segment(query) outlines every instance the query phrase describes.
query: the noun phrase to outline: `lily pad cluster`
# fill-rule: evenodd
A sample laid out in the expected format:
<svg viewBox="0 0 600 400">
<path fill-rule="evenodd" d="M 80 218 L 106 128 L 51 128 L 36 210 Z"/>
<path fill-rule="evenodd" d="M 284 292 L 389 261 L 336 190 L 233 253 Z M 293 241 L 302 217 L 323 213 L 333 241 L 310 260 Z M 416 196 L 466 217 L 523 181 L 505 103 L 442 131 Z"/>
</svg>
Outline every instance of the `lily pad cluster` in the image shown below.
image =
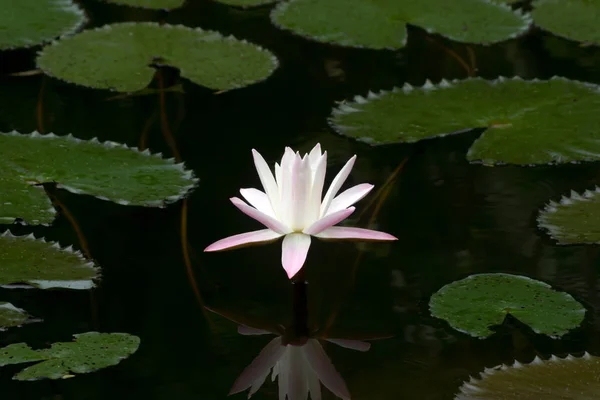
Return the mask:
<svg viewBox="0 0 600 400">
<path fill-rule="evenodd" d="M 600 3 L 596 1 L 582 0 L 537 0 L 533 2 L 532 16 L 536 25 L 556 35 L 572 40 L 596 45 L 600 45 L 600 33 L 597 27 L 600 16 Z"/>
</svg>

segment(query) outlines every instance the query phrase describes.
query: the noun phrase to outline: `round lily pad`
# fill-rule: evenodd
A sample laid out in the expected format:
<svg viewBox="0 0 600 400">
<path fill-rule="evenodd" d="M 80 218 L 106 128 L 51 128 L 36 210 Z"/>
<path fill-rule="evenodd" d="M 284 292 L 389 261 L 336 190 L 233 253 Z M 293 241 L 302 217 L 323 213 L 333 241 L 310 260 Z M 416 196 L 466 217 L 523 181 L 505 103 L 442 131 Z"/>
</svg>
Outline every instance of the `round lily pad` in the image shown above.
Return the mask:
<svg viewBox="0 0 600 400">
<path fill-rule="evenodd" d="M 22 287 L 23 284 L 40 289 L 56 288 L 79 289 L 88 289 L 94 286 L 93 279 L 97 278 L 99 272 L 90 261 L 86 260 L 80 252 L 74 251 L 72 247 L 61 248 L 58 243 L 47 242 L 42 238 L 37 240 L 32 234 L 27 236 L 13 236 L 9 230 L 0 235 L 0 286 L 8 288 L 15 287 Z"/>
<path fill-rule="evenodd" d="M 596 399 L 600 390 L 600 358 L 585 353 L 582 357 L 574 357 L 570 355 L 564 358 L 553 356 L 546 360 L 536 357 L 530 364 L 522 364 L 516 360 L 512 366 L 502 365 L 492 368 L 486 368 L 479 379 L 472 378 L 461 386 L 455 400 L 570 400 Z"/>
<path fill-rule="evenodd" d="M 572 329 L 580 325 L 585 315 L 585 308 L 567 293 L 555 291 L 547 284 L 527 277 L 500 273 L 472 275 L 462 280 L 453 282 L 443 287 L 431 297 L 429 305 L 432 316 L 446 320 L 454 329 L 482 339 L 495 333 L 489 327 L 502 324 L 506 316 L 510 314 L 531 328 L 534 332 L 544 334 L 554 338 L 562 336 Z"/>
<path fill-rule="evenodd" d="M 163 159 L 160 154 L 152 154 L 148 151 L 141 152 L 136 149 L 112 142 L 100 142 L 96 139 L 85 141 L 71 136 L 42 135 L 36 132 L 24 135 L 14 131 L 0 134 L 0 223 L 11 223 L 18 217 L 31 224 L 50 223 L 54 219 L 55 211 L 43 189 L 39 184 L 47 182 L 56 182 L 59 187 L 74 193 L 85 194 L 126 205 L 161 206 L 180 199 L 187 194 L 197 181 L 190 170 L 185 170 L 183 164 L 176 164 L 173 159 Z"/>
<path fill-rule="evenodd" d="M 556 35 L 564 37 L 575 41 L 592 43 L 600 46 L 600 32 L 598 29 L 598 20 L 600 20 L 600 2 L 587 0 L 538 0 L 533 3 L 534 8 L 532 12 L 532 16 L 536 25 Z"/>
<path fill-rule="evenodd" d="M 178 8 L 184 5 L 186 0 L 101 0 L 110 3 L 128 6 L 141 8 L 154 9 L 161 9 L 168 10 Z"/>
<path fill-rule="evenodd" d="M 217 32 L 172 25 L 161 25 L 149 22 L 139 23 L 128 22 L 109 25 L 86 31 L 59 41 L 43 49 L 37 60 L 38 67 L 49 75 L 73 83 L 94 88 L 115 90 L 121 92 L 134 92 L 145 88 L 151 81 L 155 73 L 154 64 L 166 65 L 178 68 L 182 76 L 197 84 L 216 90 L 228 90 L 243 87 L 266 79 L 279 64 L 273 54 L 253 44 L 230 37 L 225 37 Z"/>
<path fill-rule="evenodd" d="M 375 94 L 370 92 L 367 97 L 356 96 L 353 101 L 342 102 L 333 112 L 330 122 L 334 129 L 340 133 L 371 144 L 382 144 L 414 142 L 426 139 L 464 132 L 474 128 L 487 128 L 480 138 L 476 140 L 466 156 L 469 161 L 492 165 L 505 163 L 523 165 L 550 164 L 600 160 L 600 131 L 597 127 L 597 111 L 600 107 L 600 86 L 555 77 L 547 81 L 498 78 L 492 81 L 476 78 L 450 82 L 442 80 L 437 86 L 428 81 L 421 87 L 413 87 L 407 84 L 403 87 Z"/>
<path fill-rule="evenodd" d="M 443 0 L 391 0 L 375 1 L 353 0 L 290 0 L 282 2 L 272 11 L 271 18 L 274 24 L 281 28 L 317 41 L 352 47 L 365 47 L 377 49 L 395 49 L 403 47 L 406 42 L 406 24 L 417 25 L 432 33 L 436 33 L 457 41 L 464 42 L 487 44 L 506 40 L 524 33 L 530 25 L 529 17 L 513 10 L 504 4 L 478 0 L 455 0 L 450 2 Z"/>
<path fill-rule="evenodd" d="M 137 336 L 124 333 L 108 333 L 89 332 L 73 336 L 77 339 L 73 342 L 65 342 L 55 343 L 48 349 L 33 350 L 24 343 L 16 343 L 0 349 L 0 366 L 41 361 L 43 361 L 27 368 L 15 375 L 13 379 L 24 381 L 44 379 L 58 379 L 70 377 L 74 374 L 88 373 L 114 365 L 136 352 L 139 346 L 140 340 Z"/>
<path fill-rule="evenodd" d="M 17 0 L 4 2 L 0 14 L 0 50 L 35 46 L 51 40 L 57 37 L 74 33 L 86 22 L 85 13 L 71 0 Z"/>
<path fill-rule="evenodd" d="M 24 310 L 16 307 L 10 303 L 4 302 L 0 302 L 0 331 L 6 330 L 7 328 L 20 326 L 28 322 L 38 322 L 41 320 L 31 320 L 29 314 Z M 1 249 L 1 243 L 0 246 Z"/>
<path fill-rule="evenodd" d="M 551 236 L 561 244 L 587 244 L 600 243 L 600 188 L 596 187 L 594 191 L 588 190 L 581 195 L 573 191 L 571 192 L 570 196 L 563 196 L 561 200 L 557 203 L 552 201 L 543 209 L 538 217 L 538 223 L 540 227 L 547 229 Z"/>
</svg>

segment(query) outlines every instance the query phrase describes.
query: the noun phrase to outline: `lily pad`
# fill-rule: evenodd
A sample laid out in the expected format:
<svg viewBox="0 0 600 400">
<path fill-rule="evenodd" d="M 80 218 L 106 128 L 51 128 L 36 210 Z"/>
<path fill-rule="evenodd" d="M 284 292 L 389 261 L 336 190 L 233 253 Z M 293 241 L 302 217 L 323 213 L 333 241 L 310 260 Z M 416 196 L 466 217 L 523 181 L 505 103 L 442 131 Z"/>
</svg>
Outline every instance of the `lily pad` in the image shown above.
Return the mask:
<svg viewBox="0 0 600 400">
<path fill-rule="evenodd" d="M 243 87 L 266 79 L 279 64 L 273 54 L 256 45 L 231 37 L 224 37 L 218 32 L 190 28 L 182 26 L 164 25 L 149 22 L 141 23 L 127 23 L 108 25 L 81 33 L 59 41 L 43 49 L 37 60 L 38 67 L 49 75 L 73 83 L 94 88 L 115 90 L 122 92 L 134 92 L 145 88 L 151 81 L 155 73 L 152 64 L 168 65 L 179 69 L 182 76 L 197 84 L 216 90 L 228 90 Z"/>
<path fill-rule="evenodd" d="M 404 47 L 407 39 L 406 24 L 411 24 L 460 42 L 487 44 L 503 41 L 517 36 L 529 29 L 530 17 L 514 11 L 505 4 L 479 0 L 456 0 L 451 2 L 443 0 L 379 0 L 375 1 L 353 0 L 291 0 L 280 3 L 272 12 L 271 17 L 274 24 L 281 28 L 317 41 L 352 47 L 365 47 L 377 49 L 395 49 Z"/>
<path fill-rule="evenodd" d="M 528 364 L 523 364 L 516 361 L 512 366 L 502 365 L 485 370 L 479 379 L 472 378 L 461 386 L 460 391 L 454 400 L 536 400 L 540 399 L 549 400 L 572 400 L 595 399 L 600 391 L 600 358 L 585 353 L 583 357 L 574 357 L 570 355 L 564 358 L 553 356 L 545 361 L 538 357 Z"/>
<path fill-rule="evenodd" d="M 13 236 L 10 231 L 6 231 L 0 237 L 0 286 L 9 288 L 14 287 L 19 287 L 23 284 L 41 289 L 56 288 L 79 289 L 88 289 L 94 286 L 93 280 L 97 277 L 98 271 L 90 261 L 86 260 L 80 252 L 74 251 L 72 247 L 61 248 L 58 243 L 47 242 L 43 239 L 36 239 L 33 234 L 26 236 Z"/>
<path fill-rule="evenodd" d="M 530 327 L 534 332 L 548 335 L 553 338 L 558 338 L 582 323 L 585 315 L 585 308 L 567 293 L 555 291 L 548 284 L 523 276 L 498 273 L 472 275 L 462 280 L 453 282 L 443 287 L 431 297 L 429 305 L 433 316 L 445 320 L 455 329 L 475 337 L 484 338 L 494 334 L 490 326 L 502 324 L 508 313 Z"/>
<path fill-rule="evenodd" d="M 17 327 L 29 322 L 38 322 L 41 320 L 34 320 L 30 319 L 30 315 L 24 310 L 16 307 L 12 304 L 7 302 L 0 302 L 0 331 L 3 331 L 11 327 Z M 0 249 L 2 246 L 0 241 L 0 243 Z M 0 259 L 2 258 L 0 255 Z"/>
<path fill-rule="evenodd" d="M 561 244 L 585 244 L 600 243 L 600 188 L 596 187 L 595 190 L 587 190 L 581 195 L 572 191 L 569 197 L 563 196 L 561 200 L 557 203 L 552 201 L 543 209 L 538 217 L 538 222 L 539 226 L 548 230 L 551 236 Z"/>
<path fill-rule="evenodd" d="M 598 29 L 598 21 L 600 18 L 600 3 L 597 1 L 583 0 L 538 0 L 533 3 L 534 8 L 532 12 L 532 16 L 536 25 L 556 35 L 580 42 L 586 42 L 600 45 L 600 32 Z"/>
<path fill-rule="evenodd" d="M 25 369 L 13 377 L 13 379 L 24 381 L 44 379 L 60 379 L 70 377 L 74 374 L 88 373 L 118 364 L 122 360 L 136 352 L 139 346 L 140 340 L 137 336 L 124 333 L 108 333 L 89 332 L 81 334 L 75 334 L 75 342 L 65 342 L 55 343 L 48 349 L 33 350 L 24 343 L 12 344 L 0 349 L 0 366 L 39 361 L 43 361 Z"/>
<path fill-rule="evenodd" d="M 371 144 L 407 143 L 464 132 L 476 128 L 487 128 L 480 138 L 476 140 L 468 152 L 467 159 L 472 162 L 481 162 L 486 165 L 505 164 L 531 165 L 600 160 L 600 131 L 598 127 L 597 111 L 600 107 L 600 86 L 556 77 L 546 81 L 526 81 L 516 77 L 511 79 L 501 78 L 490 81 L 479 78 L 473 78 L 449 82 L 444 80 L 435 86 L 428 80 L 424 86 L 415 88 L 409 85 L 377 94 L 369 93 L 367 97 L 356 96 L 353 101 L 342 102 L 333 112 L 330 122 L 334 129 L 340 133 Z"/>
<path fill-rule="evenodd" d="M 161 9 L 168 10 L 178 8 L 184 5 L 186 0 L 102 0 L 108 3 L 123 5 L 134 7 L 152 9 Z"/>
<path fill-rule="evenodd" d="M 69 136 L 57 136 L 53 134 L 42 135 L 36 132 L 24 135 L 14 131 L 7 133 L 0 133 L 0 223 L 11 223 L 18 217 L 32 224 L 49 223 L 54 219 L 55 211 L 43 189 L 39 184 L 47 182 L 56 182 L 59 187 L 74 193 L 85 194 L 126 205 L 159 206 L 181 199 L 197 183 L 191 171 L 185 170 L 183 164 L 176 164 L 173 159 L 163 159 L 160 154 L 151 154 L 147 151 L 142 152 L 114 142 L 100 142 L 96 139 L 86 141 Z"/>
<path fill-rule="evenodd" d="M 71 0 L 19 0 L 17 1 L 8 1 L 2 4 L 2 12 L 0 12 L 0 50 L 35 46 L 51 40 L 58 37 L 74 33 L 86 22 L 85 13 Z"/>
<path fill-rule="evenodd" d="M 259 6 L 274 3 L 280 0 L 216 0 L 217 2 L 232 6 L 242 7 L 243 8 Z"/>
</svg>

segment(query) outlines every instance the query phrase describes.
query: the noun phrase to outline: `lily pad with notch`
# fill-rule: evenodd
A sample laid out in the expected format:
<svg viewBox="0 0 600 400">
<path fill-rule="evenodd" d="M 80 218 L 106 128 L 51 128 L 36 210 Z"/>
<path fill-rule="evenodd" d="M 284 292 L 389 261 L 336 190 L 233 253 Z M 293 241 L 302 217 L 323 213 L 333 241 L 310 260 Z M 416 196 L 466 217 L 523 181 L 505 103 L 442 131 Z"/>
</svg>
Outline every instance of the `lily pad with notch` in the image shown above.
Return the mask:
<svg viewBox="0 0 600 400">
<path fill-rule="evenodd" d="M 407 39 L 406 24 L 420 26 L 431 33 L 436 33 L 456 41 L 483 44 L 491 44 L 519 36 L 529 29 L 530 18 L 518 11 L 514 11 L 507 5 L 490 1 L 474 0 L 455 0 L 450 2 L 443 0 L 379 0 L 375 1 L 353 0 L 291 0 L 282 2 L 272 11 L 271 20 L 276 26 L 316 41 L 351 47 L 363 47 L 377 49 L 397 49 L 405 46 Z"/>
<path fill-rule="evenodd" d="M 50 41 L 55 38 L 75 33 L 86 21 L 85 13 L 71 0 L 20 0 L 4 2 L 0 14 L 0 50 L 30 47 Z"/>
<path fill-rule="evenodd" d="M 554 34 L 572 40 L 596 45 L 600 45 L 600 32 L 598 29 L 598 21 L 600 18 L 600 2 L 587 0 L 538 0 L 533 2 L 533 7 L 532 16 L 535 24 L 541 28 Z"/>
<path fill-rule="evenodd" d="M 79 194 L 85 194 L 126 205 L 131 205 L 160 207 L 183 198 L 195 185 L 197 181 L 190 170 L 186 170 L 182 163 L 177 163 L 172 159 L 165 159 L 159 154 L 152 154 L 148 151 L 140 151 L 115 142 L 100 142 L 96 139 L 88 140 L 80 140 L 71 135 L 59 136 L 52 134 L 42 135 L 36 132 L 29 134 L 23 134 L 13 131 L 8 133 L 0 133 L 0 223 L 11 223 L 18 217 L 31 224 L 46 224 L 52 222 L 55 216 L 55 212 L 48 197 L 40 184 L 48 182 L 56 182 L 58 187 Z"/>
<path fill-rule="evenodd" d="M 24 310 L 16 307 L 12 304 L 7 302 L 0 302 L 0 331 L 3 331 L 11 327 L 19 327 L 27 323 L 36 322 L 41 322 L 41 319 L 34 319 Z"/>
<path fill-rule="evenodd" d="M 431 296 L 429 306 L 433 316 L 447 321 L 454 329 L 479 338 L 485 338 L 495 333 L 489 327 L 502 324 L 509 313 L 521 322 L 529 326 L 534 332 L 556 338 L 563 336 L 571 329 L 576 328 L 583 322 L 586 310 L 583 306 L 567 293 L 555 291 L 548 284 L 523 276 L 500 273 L 474 274 L 464 279 L 447 284 Z"/>
<path fill-rule="evenodd" d="M 563 358 L 552 356 L 548 359 L 542 359 L 537 356 L 531 363 L 525 364 L 515 361 L 512 366 L 500 365 L 493 368 L 486 368 L 479 379 L 472 378 L 460 387 L 460 392 L 456 395 L 455 400 L 534 400 L 542 399 L 553 400 L 573 400 L 592 399 L 596 398 L 600 389 L 600 358 L 586 353 L 581 357 L 574 357 L 570 355 Z"/>
<path fill-rule="evenodd" d="M 540 213 L 538 217 L 538 225 L 543 228 L 547 229 L 552 238 L 558 241 L 559 244 L 596 244 L 600 243 L 600 188 L 597 187 L 593 190 L 587 190 L 582 194 L 572 191 L 570 196 L 563 196 L 559 202 L 551 201 Z"/>
<path fill-rule="evenodd" d="M 407 143 L 464 132 L 477 128 L 488 129 L 476 140 L 467 153 L 467 160 L 487 165 L 510 164 L 524 165 L 557 164 L 600 160 L 600 131 L 597 127 L 597 111 L 600 107 L 600 86 L 556 77 L 543 81 L 537 80 L 527 81 L 516 77 L 511 79 L 501 78 L 490 81 L 479 78 L 449 81 L 442 80 L 437 86 L 428 81 L 421 88 L 406 84 L 402 87 L 376 94 L 370 91 L 367 97 L 355 96 L 353 100 L 341 102 L 333 111 L 329 124 L 339 133 L 373 145 L 400 143 Z"/>
<path fill-rule="evenodd" d="M 65 81 L 93 88 L 114 90 L 121 92 L 134 92 L 145 88 L 151 81 L 156 71 L 151 65 L 158 59 L 165 65 L 178 68 L 182 76 L 199 85 L 218 91 L 235 89 L 250 85 L 266 79 L 278 67 L 278 61 L 272 53 L 246 41 L 224 36 L 217 32 L 185 27 L 180 25 L 161 25 L 150 22 L 138 23 L 129 22 L 103 26 L 99 28 L 85 31 L 45 47 L 37 58 L 37 64 L 46 74 Z"/>
<path fill-rule="evenodd" d="M 93 372 L 97 370 L 116 365 L 137 351 L 141 340 L 136 336 L 124 333 L 108 333 L 88 332 L 81 334 L 75 334 L 75 342 L 63 342 L 55 343 L 48 349 L 33 350 L 24 343 L 12 344 L 0 349 L 0 366 L 42 361 L 34 365 L 26 368 L 14 376 L 13 380 L 28 381 L 44 379 L 62 379 L 70 377 L 74 374 L 80 374 Z"/>
<path fill-rule="evenodd" d="M 168 10 L 175 9 L 181 7 L 185 4 L 186 0 L 101 0 L 105 2 L 127 6 L 141 8 L 163 10 Z"/>
<path fill-rule="evenodd" d="M 43 239 L 36 239 L 33 234 L 25 236 L 13 236 L 9 230 L 0 235 L 0 286 L 7 288 L 35 288 L 44 289 L 55 288 L 78 289 L 91 289 L 94 285 L 93 280 L 98 277 L 98 270 L 91 261 L 85 259 L 79 251 L 74 251 L 72 247 L 62 248 L 58 243 L 48 242 Z"/>
</svg>

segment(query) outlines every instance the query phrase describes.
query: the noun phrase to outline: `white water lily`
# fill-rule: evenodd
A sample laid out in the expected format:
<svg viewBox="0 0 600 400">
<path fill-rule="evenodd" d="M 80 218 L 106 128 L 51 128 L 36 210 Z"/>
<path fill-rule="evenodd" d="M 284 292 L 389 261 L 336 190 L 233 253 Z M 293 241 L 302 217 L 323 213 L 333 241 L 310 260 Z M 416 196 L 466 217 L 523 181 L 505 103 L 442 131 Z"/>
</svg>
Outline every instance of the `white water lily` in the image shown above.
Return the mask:
<svg viewBox="0 0 600 400">
<path fill-rule="evenodd" d="M 331 362 L 317 338 L 305 338 L 300 344 L 285 344 L 282 336 L 278 336 L 269 342 L 252 362 L 237 379 L 229 394 L 235 394 L 250 388 L 248 399 L 263 385 L 272 368 L 272 381 L 278 378 L 279 392 L 279 400 L 305 400 L 309 398 L 309 393 L 312 400 L 321 400 L 321 383 L 338 397 L 346 400 L 350 400 L 350 394 L 344 381 Z M 362 341 L 343 339 L 326 339 L 343 347 L 361 351 L 369 350 L 370 344 Z M 238 332 L 245 335 L 256 335 L 273 333 L 245 326 L 239 326 Z"/>
<path fill-rule="evenodd" d="M 204 251 L 219 251 L 250 243 L 268 242 L 283 236 L 282 253 L 282 265 L 290 279 L 303 267 L 311 241 L 311 236 L 328 239 L 350 239 L 383 241 L 398 240 L 393 236 L 383 232 L 359 228 L 334 226 L 352 214 L 355 209 L 352 205 L 359 201 L 371 191 L 373 184 L 359 184 L 337 195 L 349 175 L 356 159 L 355 155 L 347 162 L 334 179 L 323 197 L 323 190 L 327 159 L 327 152 L 322 153 L 319 143 L 309 153 L 302 156 L 287 146 L 280 164 L 275 163 L 274 176 L 263 157 L 256 150 L 252 150 L 254 161 L 264 192 L 254 188 L 240 189 L 240 193 L 250 205 L 239 198 L 233 197 L 229 200 L 244 213 L 265 225 L 267 229 L 244 233 L 222 239 L 208 246 Z"/>
</svg>

